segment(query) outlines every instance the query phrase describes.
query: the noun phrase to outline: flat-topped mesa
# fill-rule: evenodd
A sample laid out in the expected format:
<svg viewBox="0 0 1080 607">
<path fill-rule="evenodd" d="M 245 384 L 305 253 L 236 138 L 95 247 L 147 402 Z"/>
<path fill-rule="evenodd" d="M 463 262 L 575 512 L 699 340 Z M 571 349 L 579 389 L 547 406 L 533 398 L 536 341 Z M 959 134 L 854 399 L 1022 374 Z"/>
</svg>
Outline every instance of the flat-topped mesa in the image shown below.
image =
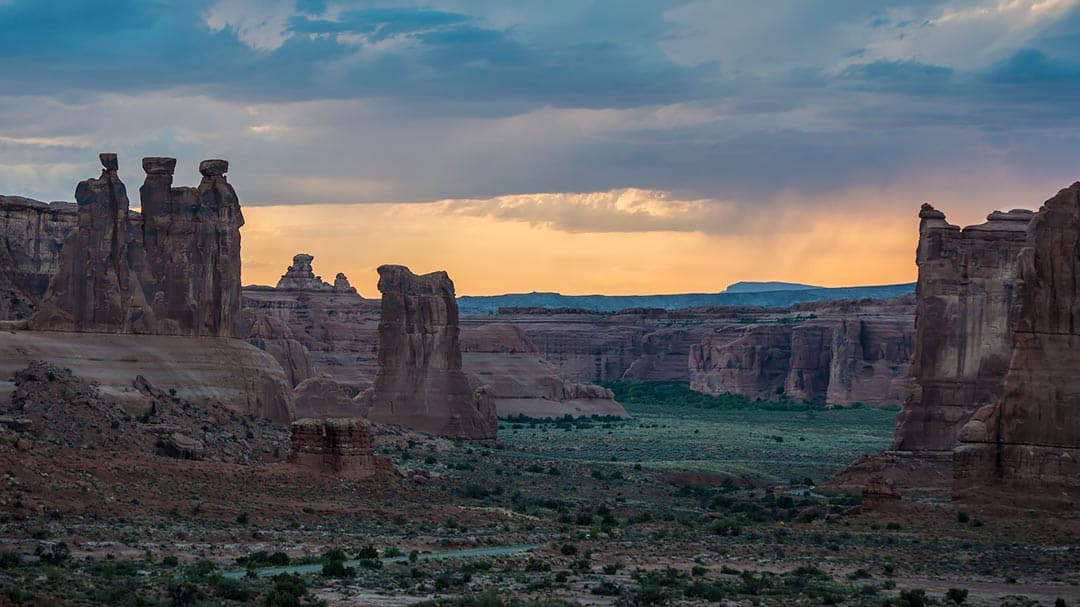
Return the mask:
<svg viewBox="0 0 1080 607">
<path fill-rule="evenodd" d="M 979 410 L 960 432 L 961 446 L 954 451 L 954 495 L 1002 488 L 1026 497 L 1059 496 L 1065 493 L 1080 494 L 1080 315 L 1080 257 L 1080 181 L 1047 200 L 1027 226 L 1024 245 L 1016 257 L 1015 300 L 1011 312 L 1012 348 L 1000 398 Z"/>
<path fill-rule="evenodd" d="M 292 464 L 349 477 L 369 477 L 381 471 L 392 471 L 390 459 L 375 455 L 371 429 L 364 420 L 336 418 L 332 419 L 300 419 L 291 424 L 291 449 L 288 461 Z"/>
<path fill-rule="evenodd" d="M 1026 228 L 1033 214 L 1024 210 L 991 213 L 985 223 L 961 229 L 947 222 L 944 214 L 925 203 L 920 212 L 920 235 L 916 257 L 919 273 L 918 277 L 914 352 L 905 402 L 898 418 L 893 450 L 927 452 L 948 452 L 955 446 L 959 430 L 979 407 L 995 401 L 1001 395 L 1012 346 L 1010 323 L 1016 268 L 1015 260 L 1026 239 Z"/>
<path fill-rule="evenodd" d="M 287 269 L 286 273 L 282 275 L 275 287 L 279 289 L 315 291 L 329 291 L 334 290 L 332 286 L 323 281 L 321 277 L 315 275 L 312 266 L 313 256 L 305 253 L 298 253 L 293 258 L 292 264 Z"/>
<path fill-rule="evenodd" d="M 497 423 L 494 405 L 485 388 L 471 390 L 462 368 L 458 309 L 453 284 L 446 272 L 441 271 L 419 276 L 403 266 L 385 265 L 378 268 L 380 278 L 378 287 L 382 295 L 379 329 L 378 370 L 371 394 L 369 418 L 378 422 L 396 424 L 433 434 L 474 439 L 495 439 Z"/>
<path fill-rule="evenodd" d="M 202 161 L 198 167 L 203 179 L 198 187 L 172 187 L 176 159 L 150 157 L 142 159 L 146 178 L 140 190 L 143 218 L 143 240 L 146 252 L 145 287 L 157 324 L 154 332 L 184 335 L 234 336 L 241 306 L 240 263 L 240 228 L 245 224 L 237 195 L 225 176 L 229 166 L 227 161 L 216 159 Z"/>
<path fill-rule="evenodd" d="M 33 328 L 97 332 L 148 332 L 153 318 L 145 315 L 147 304 L 136 272 L 141 256 L 141 235 L 135 231 L 129 217 L 129 202 L 125 186 L 117 174 L 118 163 L 116 154 L 104 153 L 99 156 L 103 169 L 100 177 L 79 182 L 75 192 L 77 207 L 77 226 L 66 238 L 61 254 L 59 268 L 50 282 L 50 287 L 40 308 L 31 321 Z"/>
</svg>

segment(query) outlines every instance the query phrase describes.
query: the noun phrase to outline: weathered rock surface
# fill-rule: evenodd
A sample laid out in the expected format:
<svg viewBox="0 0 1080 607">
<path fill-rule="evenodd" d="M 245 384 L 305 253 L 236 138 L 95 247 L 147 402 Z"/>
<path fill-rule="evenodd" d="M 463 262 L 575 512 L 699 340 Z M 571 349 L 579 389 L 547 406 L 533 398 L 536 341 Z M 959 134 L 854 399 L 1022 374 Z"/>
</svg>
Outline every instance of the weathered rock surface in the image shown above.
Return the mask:
<svg viewBox="0 0 1080 607">
<path fill-rule="evenodd" d="M 805 317 L 800 310 L 793 315 L 760 319 L 752 324 L 735 324 L 717 327 L 704 335 L 690 350 L 691 388 L 710 394 L 732 393 L 763 400 L 785 399 L 800 402 L 839 404 L 862 403 L 880 407 L 901 402 L 913 344 L 911 318 L 902 302 L 893 305 L 868 302 L 850 309 L 821 309 Z"/>
<path fill-rule="evenodd" d="M 67 234 L 44 301 L 30 322 L 33 329 L 183 335 L 234 336 L 240 309 L 240 227 L 244 224 L 237 197 L 224 176 L 229 164 L 221 159 L 201 163 L 202 183 L 196 188 L 172 188 L 172 176 L 176 161 L 170 158 L 145 158 L 143 164 L 147 177 L 141 189 L 142 214 L 130 212 L 126 189 L 116 172 L 117 161 L 114 154 L 101 154 L 104 169 L 100 178 L 81 181 L 76 191 L 77 209 L 74 228 Z"/>
<path fill-rule="evenodd" d="M 872 476 L 863 486 L 861 492 L 862 508 L 873 510 L 885 509 L 901 500 L 901 493 L 893 481 L 881 476 Z"/>
<path fill-rule="evenodd" d="M 238 197 L 226 178 L 229 162 L 222 160 L 205 160 L 198 166 L 203 179 L 198 187 L 172 187 L 175 158 L 143 158 L 146 179 L 140 189 L 143 239 L 149 283 L 147 290 L 156 321 L 153 333 L 184 335 L 235 336 L 241 308 L 240 255 L 240 229 L 244 224 Z"/>
<path fill-rule="evenodd" d="M 296 290 L 327 291 L 334 290 L 331 285 L 322 280 L 321 276 L 315 276 L 312 266 L 313 256 L 305 253 L 298 253 L 293 258 L 293 263 L 288 268 L 285 274 L 281 276 L 276 286 L 277 289 Z"/>
<path fill-rule="evenodd" d="M 920 213 L 920 235 L 916 259 L 919 269 L 914 353 L 909 390 L 898 423 L 893 449 L 915 451 L 949 451 L 955 446 L 959 430 L 977 409 L 1000 398 L 1012 348 L 1011 313 L 1016 272 L 1016 258 L 1027 238 L 1027 226 L 1033 214 L 1029 211 L 993 212 L 986 223 L 961 229 L 946 222 L 944 214 L 925 204 Z"/>
<path fill-rule="evenodd" d="M 369 477 L 381 471 L 392 471 L 390 459 L 374 455 L 372 431 L 366 421 L 355 419 L 301 419 L 291 424 L 291 449 L 288 462 L 296 465 L 349 477 Z"/>
<path fill-rule="evenodd" d="M 1016 256 L 1013 305 L 1007 317 L 1012 330 L 1010 355 L 998 400 L 979 409 L 959 433 L 962 443 L 954 453 L 955 491 L 959 496 L 997 488 L 1031 497 L 1049 497 L 1063 492 L 1080 493 L 1080 253 L 1080 181 L 1046 201 L 1027 227 L 1025 242 Z"/>
<path fill-rule="evenodd" d="M 29 318 L 42 302 L 52 278 L 59 270 L 61 250 L 65 241 L 78 224 L 78 205 L 62 202 L 46 203 L 14 196 L 0 196 L 0 320 L 18 320 Z"/>
<path fill-rule="evenodd" d="M 595 416 L 610 416 L 627 417 L 625 409 L 615 401 L 612 392 L 600 386 L 573 383 L 559 377 L 557 369 L 539 357 L 536 347 L 519 327 L 508 323 L 494 323 L 472 327 L 461 332 L 463 368 L 473 388 L 488 385 L 499 417 L 525 416 L 537 418 Z"/>
<path fill-rule="evenodd" d="M 378 352 L 379 368 L 371 394 L 370 418 L 375 421 L 400 425 L 431 434 L 476 439 L 495 439 L 497 427 L 494 404 L 478 390 L 471 389 L 462 368 L 459 321 L 453 283 L 444 271 L 417 276 L 404 266 L 385 265 L 379 268 L 379 289 L 382 294 Z"/>
<path fill-rule="evenodd" d="M 318 376 L 308 349 L 296 339 L 291 327 L 280 317 L 266 314 L 256 314 L 251 308 L 244 308 L 241 317 L 241 333 L 246 336 L 248 342 L 271 355 L 281 366 L 289 382 L 293 388 L 303 381 Z"/>
<path fill-rule="evenodd" d="M 328 418 L 362 418 L 367 416 L 368 411 L 365 403 L 361 400 L 353 400 L 345 394 L 338 383 L 329 377 L 319 376 L 306 379 L 298 384 L 294 390 L 296 417 L 301 418 L 323 419 Z"/>
<path fill-rule="evenodd" d="M 102 393 L 121 403 L 141 398 L 132 387 L 133 380 L 140 375 L 163 390 L 175 390 L 178 397 L 199 407 L 219 405 L 240 415 L 256 415 L 284 424 L 294 420 L 292 390 L 279 365 L 266 353 L 240 340 L 224 338 L 107 334 L 43 331 L 7 331 L 0 339 L 0 378 L 9 377 L 35 360 L 47 360 L 97 384 Z M 0 401 L 12 389 L 0 381 Z"/>
</svg>

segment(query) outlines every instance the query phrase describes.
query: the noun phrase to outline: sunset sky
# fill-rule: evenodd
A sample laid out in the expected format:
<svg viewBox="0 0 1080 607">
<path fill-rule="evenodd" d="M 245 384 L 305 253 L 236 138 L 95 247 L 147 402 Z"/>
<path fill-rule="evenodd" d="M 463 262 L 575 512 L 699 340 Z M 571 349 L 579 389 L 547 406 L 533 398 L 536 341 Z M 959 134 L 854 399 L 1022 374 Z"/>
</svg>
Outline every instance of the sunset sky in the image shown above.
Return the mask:
<svg viewBox="0 0 1080 607">
<path fill-rule="evenodd" d="M 928 200 L 958 223 L 975 223 L 995 208 L 1033 207 L 1080 177 L 1080 0 L 779 0 L 773 3 L 726 0 L 434 0 L 423 1 L 193 0 L 0 0 L 0 193 L 70 201 L 77 181 L 98 174 L 97 152 L 115 151 L 136 207 L 143 155 L 177 156 L 177 185 L 195 185 L 199 159 L 229 158 L 229 177 L 244 204 L 244 282 L 273 284 L 296 252 L 307 251 L 326 280 L 344 271 L 364 295 L 375 295 L 376 266 L 399 262 L 419 271 L 447 269 L 462 294 L 543 291 L 614 294 L 718 291 L 737 280 L 783 280 L 835 286 L 913 281 L 916 212 Z"/>
</svg>

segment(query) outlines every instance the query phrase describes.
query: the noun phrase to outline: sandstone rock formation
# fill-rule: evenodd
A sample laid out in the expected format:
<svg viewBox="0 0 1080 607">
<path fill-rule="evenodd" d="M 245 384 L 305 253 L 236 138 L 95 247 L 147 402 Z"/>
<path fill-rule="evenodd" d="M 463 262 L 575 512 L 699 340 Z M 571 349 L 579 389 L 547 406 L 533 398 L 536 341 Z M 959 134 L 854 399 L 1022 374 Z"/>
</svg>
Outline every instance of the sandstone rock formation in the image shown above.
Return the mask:
<svg viewBox="0 0 1080 607">
<path fill-rule="evenodd" d="M 954 452 L 955 491 L 960 495 L 989 488 L 1023 492 L 1031 488 L 1042 489 L 1027 496 L 1052 495 L 1048 488 L 1080 494 L 1080 286 L 1080 181 L 1048 200 L 1028 224 L 1024 242 L 1015 259 L 1013 304 L 1008 317 L 1012 331 L 1011 351 L 997 401 L 978 410 L 960 433 L 961 446 Z"/>
<path fill-rule="evenodd" d="M 894 482 L 881 476 L 872 476 L 863 486 L 861 492 L 862 507 L 865 509 L 876 510 L 885 509 L 901 500 L 901 494 Z"/>
<path fill-rule="evenodd" d="M 288 380 L 290 386 L 295 387 L 303 381 L 318 376 L 310 353 L 304 345 L 296 339 L 291 327 L 282 318 L 266 314 L 256 314 L 251 308 L 244 308 L 241 317 L 241 334 L 245 335 L 248 342 L 271 355 L 281 366 Z"/>
<path fill-rule="evenodd" d="M 323 419 L 328 418 L 362 418 L 367 416 L 366 402 L 350 399 L 342 390 L 339 384 L 329 377 L 319 376 L 306 379 L 298 384 L 294 390 L 296 417 L 301 418 Z"/>
<path fill-rule="evenodd" d="M 241 305 L 240 260 L 240 228 L 245 225 L 237 195 L 225 176 L 229 162 L 222 160 L 205 160 L 198 166 L 203 179 L 197 188 L 172 187 L 175 158 L 143 158 L 146 179 L 140 190 L 143 225 L 143 242 L 150 285 L 147 291 L 157 323 L 153 333 L 184 335 L 235 336 Z"/>
<path fill-rule="evenodd" d="M 78 226 L 78 210 L 75 204 L 59 202 L 49 204 L 25 198 L 10 196 L 0 196 L 0 320 L 19 320 L 29 318 L 42 302 L 52 278 L 59 270 L 61 251 L 64 242 Z"/>
<path fill-rule="evenodd" d="M 154 317 L 145 314 L 148 308 L 134 262 L 137 246 L 129 217 L 129 202 L 124 184 L 117 175 L 117 159 L 115 154 L 101 154 L 100 159 L 104 168 L 100 177 L 79 182 L 75 193 L 78 209 L 76 230 L 66 240 L 58 270 L 51 282 L 48 295 L 34 321 L 35 326 L 93 332 L 149 332 Z"/>
<path fill-rule="evenodd" d="M 287 289 L 321 291 L 333 290 L 332 286 L 322 280 L 321 276 L 315 276 L 312 266 L 313 256 L 305 253 L 298 253 L 293 258 L 293 263 L 288 268 L 285 274 L 281 276 L 276 286 L 277 289 Z"/>
<path fill-rule="evenodd" d="M 336 273 L 335 280 L 333 286 L 333 291 L 336 293 L 351 293 L 356 294 L 357 290 L 352 286 L 344 273 Z"/>
<path fill-rule="evenodd" d="M 367 423 L 356 419 L 301 419 L 291 424 L 291 436 L 292 446 L 289 457 L 289 463 L 349 477 L 369 477 L 381 471 L 391 471 L 390 459 L 374 455 L 372 432 Z"/>
<path fill-rule="evenodd" d="M 172 175 L 177 161 L 170 158 L 147 158 L 142 162 L 148 176 L 141 189 L 142 215 L 128 211 L 126 188 L 117 175 L 115 154 L 101 154 L 104 169 L 100 178 L 81 182 L 76 191 L 78 207 L 74 228 L 67 235 L 46 297 L 30 323 L 34 329 L 181 335 L 234 336 L 240 309 L 240 233 L 243 220 L 235 190 L 226 182 L 227 161 L 209 160 L 201 162 L 202 183 L 196 188 L 172 188 Z"/>
<path fill-rule="evenodd" d="M 817 314 L 767 318 L 755 323 L 720 326 L 705 334 L 690 350 L 691 389 L 712 394 L 731 393 L 764 400 L 786 399 L 791 401 L 836 404 L 861 403 L 880 406 L 901 403 L 912 347 L 912 329 L 910 315 L 879 309 L 877 304 L 868 303 L 863 307 L 848 311 L 822 311 Z"/>
<path fill-rule="evenodd" d="M 1017 268 L 1015 261 L 1027 238 L 1027 227 L 1033 213 L 1021 210 L 990 213 L 986 223 L 961 229 L 946 222 L 944 213 L 924 204 L 920 214 L 920 235 L 916 259 L 919 268 L 914 355 L 909 389 L 898 423 L 893 449 L 912 451 L 948 451 L 954 447 L 959 429 L 979 407 L 995 401 L 1001 394 L 1012 347 L 1011 313 Z"/>
<path fill-rule="evenodd" d="M 458 312 L 453 283 L 444 271 L 417 276 L 404 266 L 385 265 L 378 268 L 380 278 L 378 286 L 382 295 L 378 353 L 379 368 L 371 394 L 370 418 L 378 422 L 396 424 L 433 434 L 474 439 L 495 439 L 497 427 L 496 412 L 490 399 L 470 388 L 462 367 Z"/>
<path fill-rule="evenodd" d="M 622 406 L 615 402 L 612 392 L 600 386 L 579 384 L 563 380 L 554 366 L 540 358 L 536 347 L 518 326 L 507 323 L 492 323 L 473 327 L 461 332 L 461 345 L 464 371 L 473 387 L 488 386 L 494 399 L 496 410 L 499 417 L 523 416 L 537 418 L 560 418 L 566 416 L 627 416 Z"/>
</svg>

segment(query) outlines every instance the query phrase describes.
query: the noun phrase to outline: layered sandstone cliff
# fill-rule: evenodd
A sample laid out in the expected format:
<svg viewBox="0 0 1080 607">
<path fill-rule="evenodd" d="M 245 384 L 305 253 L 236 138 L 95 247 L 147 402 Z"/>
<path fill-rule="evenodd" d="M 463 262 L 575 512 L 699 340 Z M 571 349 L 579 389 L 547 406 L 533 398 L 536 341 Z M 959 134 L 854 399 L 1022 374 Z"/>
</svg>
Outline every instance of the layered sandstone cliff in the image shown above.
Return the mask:
<svg viewBox="0 0 1080 607">
<path fill-rule="evenodd" d="M 18 320 L 29 318 L 37 309 L 44 297 L 52 278 L 59 270 L 61 250 L 65 241 L 78 224 L 78 205 L 62 202 L 46 203 L 15 196 L 0 196 L 0 282 L 0 320 Z"/>
<path fill-rule="evenodd" d="M 301 419 L 291 424 L 291 449 L 288 461 L 292 464 L 349 477 L 369 477 L 381 471 L 389 471 L 393 469 L 389 459 L 375 455 L 372 431 L 367 423 L 357 419 Z"/>
<path fill-rule="evenodd" d="M 844 405 L 858 403 L 880 406 L 899 404 L 902 400 L 912 347 L 911 315 L 876 308 L 873 303 L 853 311 L 763 318 L 751 324 L 735 324 L 714 328 L 692 347 L 689 356 L 692 389 L 711 394 L 732 393 L 763 400 L 785 399 L 794 401 Z"/>
<path fill-rule="evenodd" d="M 1012 332 L 1007 368 L 997 401 L 978 410 L 960 433 L 961 446 L 954 452 L 954 491 L 962 495 L 990 488 L 1024 492 L 1034 487 L 1042 495 L 1055 495 L 1059 491 L 1080 493 L 1080 253 L 1080 183 L 1075 183 L 1044 203 L 1027 228 L 1023 245 L 1015 259 L 1014 300 L 1009 318 Z"/>
<path fill-rule="evenodd" d="M 1001 397 L 1012 346 L 1011 321 L 1017 255 L 1027 239 L 1027 227 L 1033 213 L 1023 210 L 990 213 L 985 223 L 961 229 L 947 222 L 944 214 L 925 204 L 920 213 L 920 235 L 916 259 L 919 269 L 914 352 L 909 389 L 898 422 L 893 449 L 908 451 L 949 451 L 955 446 L 958 431 L 977 409 Z"/>
<path fill-rule="evenodd" d="M 382 295 L 379 327 L 378 370 L 371 393 L 369 416 L 374 421 L 395 424 L 434 434 L 474 439 L 495 439 L 497 427 L 496 412 L 489 393 L 483 389 L 472 390 L 462 369 L 458 312 L 453 283 L 444 271 L 418 276 L 404 266 L 386 265 L 378 269 L 380 277 L 378 287 Z"/>
<path fill-rule="evenodd" d="M 612 391 L 600 386 L 575 383 L 562 379 L 554 366 L 540 358 L 536 347 L 519 327 L 508 323 L 490 323 L 461 331 L 461 344 L 464 370 L 474 389 L 486 384 L 490 388 L 499 417 L 523 416 L 537 418 L 551 418 L 591 416 L 627 416 L 625 409 L 615 401 Z"/>
</svg>

